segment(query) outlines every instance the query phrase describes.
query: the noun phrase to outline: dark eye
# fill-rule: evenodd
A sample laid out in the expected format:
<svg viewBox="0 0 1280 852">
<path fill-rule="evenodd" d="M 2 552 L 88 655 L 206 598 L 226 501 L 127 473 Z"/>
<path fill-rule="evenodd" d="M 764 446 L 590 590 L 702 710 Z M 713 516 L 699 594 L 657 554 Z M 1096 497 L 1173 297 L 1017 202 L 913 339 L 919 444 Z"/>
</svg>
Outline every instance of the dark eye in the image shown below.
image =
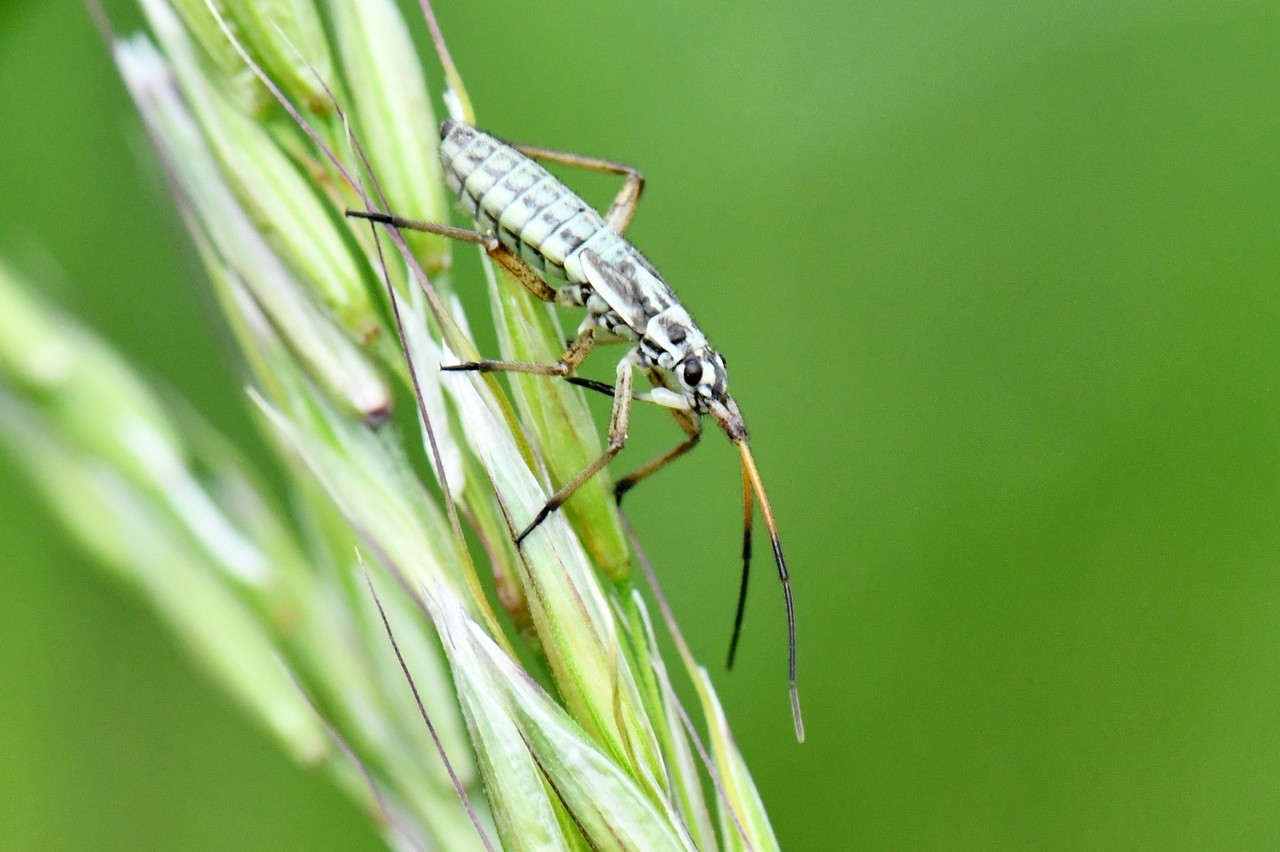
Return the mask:
<svg viewBox="0 0 1280 852">
<path fill-rule="evenodd" d="M 703 370 L 700 360 L 693 359 L 685 362 L 682 366 L 682 378 L 685 385 L 691 387 L 695 386 L 701 381 Z"/>
</svg>

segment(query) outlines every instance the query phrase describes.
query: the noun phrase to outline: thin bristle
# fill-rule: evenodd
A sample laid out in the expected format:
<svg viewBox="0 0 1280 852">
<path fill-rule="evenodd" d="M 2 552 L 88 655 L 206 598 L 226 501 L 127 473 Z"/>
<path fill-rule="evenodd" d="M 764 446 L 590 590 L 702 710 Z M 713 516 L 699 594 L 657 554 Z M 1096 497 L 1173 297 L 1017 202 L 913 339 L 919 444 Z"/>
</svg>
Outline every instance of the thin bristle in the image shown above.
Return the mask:
<svg viewBox="0 0 1280 852">
<path fill-rule="evenodd" d="M 759 474 L 747 444 L 743 441 L 738 444 L 743 466 L 744 482 L 749 482 L 760 505 L 762 515 L 771 541 L 780 580 L 783 588 L 788 626 L 788 640 L 789 662 L 788 672 L 793 716 L 798 740 L 803 741 L 804 731 L 799 702 L 797 684 L 797 670 L 796 635 L 793 600 L 788 571 L 772 509 Z"/>
</svg>

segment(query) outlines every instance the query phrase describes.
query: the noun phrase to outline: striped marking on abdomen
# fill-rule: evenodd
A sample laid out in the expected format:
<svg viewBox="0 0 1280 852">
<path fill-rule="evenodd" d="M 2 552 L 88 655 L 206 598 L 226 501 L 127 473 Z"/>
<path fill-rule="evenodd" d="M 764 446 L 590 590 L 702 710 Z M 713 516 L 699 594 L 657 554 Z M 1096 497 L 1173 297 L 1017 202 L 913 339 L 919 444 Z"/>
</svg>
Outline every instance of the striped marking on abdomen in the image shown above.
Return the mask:
<svg viewBox="0 0 1280 852">
<path fill-rule="evenodd" d="M 495 234 L 499 241 L 550 282 L 569 280 L 564 268 L 565 259 L 589 240 L 607 229 L 601 216 L 547 170 L 509 146 L 469 126 L 448 121 L 442 127 L 441 156 L 447 184 L 480 227 Z"/>
</svg>

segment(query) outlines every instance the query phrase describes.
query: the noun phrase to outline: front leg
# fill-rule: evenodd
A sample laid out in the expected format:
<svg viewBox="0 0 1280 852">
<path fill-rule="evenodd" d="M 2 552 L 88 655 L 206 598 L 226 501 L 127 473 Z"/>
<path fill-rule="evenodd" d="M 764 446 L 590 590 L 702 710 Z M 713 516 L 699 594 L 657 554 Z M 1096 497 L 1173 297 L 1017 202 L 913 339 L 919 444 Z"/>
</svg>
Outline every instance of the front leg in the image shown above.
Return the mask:
<svg viewBox="0 0 1280 852">
<path fill-rule="evenodd" d="M 701 419 L 697 414 L 686 407 L 670 407 L 671 413 L 686 437 L 685 441 L 650 461 L 631 473 L 615 482 L 615 499 L 620 504 L 625 493 L 641 481 L 690 451 L 699 443 L 701 435 Z M 654 368 L 645 370 L 646 376 L 657 392 L 671 390 L 663 373 Z"/>
<path fill-rule="evenodd" d="M 645 373 L 655 390 L 647 394 L 634 395 L 632 398 L 667 406 L 686 437 L 681 443 L 615 482 L 614 490 L 616 503 L 620 504 L 625 494 L 638 483 L 690 451 L 701 441 L 701 418 L 683 403 L 670 388 L 663 373 L 653 368 L 647 368 Z M 571 383 L 600 393 L 613 394 L 615 389 L 598 381 L 574 377 L 566 379 Z M 658 398 L 665 394 L 667 398 Z"/>
<path fill-rule="evenodd" d="M 532 532 L 554 511 L 566 502 L 573 493 L 609 463 L 623 447 L 626 442 L 633 388 L 633 357 L 629 355 L 620 361 L 617 370 L 614 398 L 608 434 L 608 446 L 602 454 L 565 485 L 551 496 L 528 526 L 516 536 L 515 542 L 519 547 L 526 537 Z"/>
<path fill-rule="evenodd" d="M 638 483 L 691 450 L 699 443 L 701 436 L 701 421 L 697 415 L 687 410 L 671 409 L 671 413 L 686 436 L 686 440 L 627 475 L 617 480 L 614 487 L 615 501 L 620 504 L 625 494 Z"/>
</svg>

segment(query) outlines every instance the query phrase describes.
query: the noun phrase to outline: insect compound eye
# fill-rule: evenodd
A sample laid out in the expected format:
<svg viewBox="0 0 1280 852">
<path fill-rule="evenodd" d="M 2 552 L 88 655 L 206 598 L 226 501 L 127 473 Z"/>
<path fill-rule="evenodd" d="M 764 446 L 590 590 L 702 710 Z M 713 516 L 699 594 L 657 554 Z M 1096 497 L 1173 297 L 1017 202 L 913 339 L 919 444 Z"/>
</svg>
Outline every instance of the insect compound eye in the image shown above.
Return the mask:
<svg viewBox="0 0 1280 852">
<path fill-rule="evenodd" d="M 695 358 L 686 360 L 681 367 L 681 378 L 686 387 L 695 387 L 701 381 L 703 373 L 703 367 L 700 360 Z"/>
</svg>

